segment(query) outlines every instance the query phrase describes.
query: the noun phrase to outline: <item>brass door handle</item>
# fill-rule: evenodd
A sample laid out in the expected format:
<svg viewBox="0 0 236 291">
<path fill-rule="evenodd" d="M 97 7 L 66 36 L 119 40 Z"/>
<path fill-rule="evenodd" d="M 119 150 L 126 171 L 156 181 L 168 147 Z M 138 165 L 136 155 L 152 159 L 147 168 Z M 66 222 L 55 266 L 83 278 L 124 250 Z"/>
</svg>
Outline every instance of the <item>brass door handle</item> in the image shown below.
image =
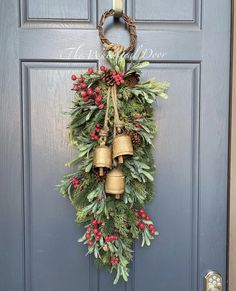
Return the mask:
<svg viewBox="0 0 236 291">
<path fill-rule="evenodd" d="M 223 283 L 222 276 L 217 272 L 214 271 L 210 271 L 205 275 L 204 280 L 205 278 L 205 291 L 222 291 L 223 289 Z"/>
</svg>

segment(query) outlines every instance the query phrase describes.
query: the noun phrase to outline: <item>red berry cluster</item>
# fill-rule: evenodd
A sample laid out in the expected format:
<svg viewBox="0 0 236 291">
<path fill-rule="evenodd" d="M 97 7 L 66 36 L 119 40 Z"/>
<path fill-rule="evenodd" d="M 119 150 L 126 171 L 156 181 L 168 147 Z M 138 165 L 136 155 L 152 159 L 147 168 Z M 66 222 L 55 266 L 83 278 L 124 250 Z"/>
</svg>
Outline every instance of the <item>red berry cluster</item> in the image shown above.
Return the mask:
<svg viewBox="0 0 236 291">
<path fill-rule="evenodd" d="M 115 235 L 109 235 L 105 237 L 105 241 L 108 242 L 112 242 L 119 239 L 119 236 Z"/>
<path fill-rule="evenodd" d="M 73 89 L 75 91 L 79 91 L 79 89 L 84 89 L 88 86 L 86 85 L 88 84 L 84 83 L 84 80 L 82 76 L 80 76 L 77 78 L 76 75 L 72 75 L 71 78 L 74 82 L 75 81 L 77 80 L 78 82 L 78 84 L 74 84 Z"/>
<path fill-rule="evenodd" d="M 100 226 L 102 222 L 99 221 L 95 219 L 91 222 L 91 225 L 87 227 L 87 232 L 85 234 L 85 238 L 88 239 L 88 243 L 87 241 L 88 246 L 92 246 L 93 245 L 95 241 L 99 241 L 102 235 L 102 230 L 101 232 Z"/>
<path fill-rule="evenodd" d="M 79 186 L 80 181 L 76 178 L 74 178 L 76 177 L 72 178 L 72 183 L 75 188 Z"/>
<path fill-rule="evenodd" d="M 112 76 L 115 81 L 117 86 L 122 85 L 120 84 L 124 84 L 124 78 L 123 80 L 124 74 L 123 72 L 118 72 L 118 73 L 114 71 L 112 73 Z"/>
<path fill-rule="evenodd" d="M 94 99 L 94 102 L 97 107 L 101 110 L 104 108 L 104 103 L 103 105 L 102 100 L 103 96 L 100 88 L 98 87 L 94 88 L 96 89 L 91 88 L 87 88 L 88 86 L 86 82 L 85 84 L 84 78 L 81 76 L 80 75 L 77 79 L 76 75 L 72 75 L 71 78 L 73 81 L 77 80 L 78 82 L 78 84 L 74 84 L 73 89 L 75 91 L 79 91 L 81 88 L 81 90 L 80 94 L 84 102 L 86 102 L 90 99 Z M 88 69 L 88 74 L 92 74 L 93 73 L 93 69 L 91 68 Z"/>
<path fill-rule="evenodd" d="M 102 100 L 103 96 L 99 87 L 94 88 L 96 89 L 89 88 L 86 90 L 82 90 L 80 94 L 81 94 L 82 97 L 84 102 L 86 102 L 90 99 L 94 99 L 94 102 L 95 104 L 100 110 L 104 108 L 104 103 L 103 105 Z"/>
<path fill-rule="evenodd" d="M 140 230 L 145 230 L 143 229 L 148 228 L 149 231 L 151 235 L 155 235 L 155 226 L 152 224 L 148 224 L 143 221 L 144 220 L 149 221 L 151 220 L 150 216 L 147 215 L 144 209 L 141 209 L 137 212 L 135 212 L 135 216 L 139 218 L 140 218 L 140 219 L 137 224 L 137 225 Z"/>
<path fill-rule="evenodd" d="M 115 257 L 111 257 L 110 259 L 110 263 L 114 266 L 118 264 L 119 264 L 120 260 L 119 257 L 113 256 Z"/>
<path fill-rule="evenodd" d="M 98 135 L 101 129 L 101 127 L 100 123 L 97 123 L 95 128 L 94 130 L 90 132 L 90 137 L 92 141 L 97 141 L 99 139 L 99 135 Z"/>
</svg>

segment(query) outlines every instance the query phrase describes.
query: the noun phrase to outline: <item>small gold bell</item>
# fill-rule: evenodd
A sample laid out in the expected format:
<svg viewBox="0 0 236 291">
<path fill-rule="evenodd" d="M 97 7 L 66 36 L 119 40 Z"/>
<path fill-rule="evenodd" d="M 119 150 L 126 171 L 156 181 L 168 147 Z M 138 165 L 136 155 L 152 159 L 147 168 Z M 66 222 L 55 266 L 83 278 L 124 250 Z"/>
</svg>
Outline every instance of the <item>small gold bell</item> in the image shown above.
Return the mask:
<svg viewBox="0 0 236 291">
<path fill-rule="evenodd" d="M 93 164 L 95 168 L 99 168 L 99 175 L 102 176 L 104 175 L 104 168 L 108 168 L 111 169 L 112 167 L 112 158 L 111 149 L 108 147 L 104 145 L 100 145 L 95 148 L 95 149 L 93 157 Z"/>
<path fill-rule="evenodd" d="M 106 193 L 115 195 L 116 200 L 117 199 L 120 199 L 120 195 L 124 193 L 125 183 L 125 179 L 124 175 L 122 171 L 117 169 L 113 169 L 107 174 L 106 178 L 105 187 L 105 191 Z"/>
<path fill-rule="evenodd" d="M 123 163 L 123 156 L 128 155 L 133 155 L 133 147 L 132 142 L 130 136 L 129 136 L 125 134 L 120 134 L 116 136 L 113 141 L 113 158 L 118 158 L 118 163 Z"/>
</svg>

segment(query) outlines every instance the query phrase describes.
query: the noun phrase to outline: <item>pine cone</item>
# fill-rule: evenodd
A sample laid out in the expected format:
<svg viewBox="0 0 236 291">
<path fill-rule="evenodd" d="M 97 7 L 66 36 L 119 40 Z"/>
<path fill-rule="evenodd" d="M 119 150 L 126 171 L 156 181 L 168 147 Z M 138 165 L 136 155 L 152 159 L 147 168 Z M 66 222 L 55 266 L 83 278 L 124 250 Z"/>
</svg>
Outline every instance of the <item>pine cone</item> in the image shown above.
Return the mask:
<svg viewBox="0 0 236 291">
<path fill-rule="evenodd" d="M 138 83 L 140 79 L 140 75 L 135 72 L 132 73 L 128 75 L 124 78 L 125 82 L 128 87 L 135 87 Z"/>
<path fill-rule="evenodd" d="M 130 136 L 132 143 L 134 147 L 135 148 L 139 147 L 141 145 L 142 139 L 140 135 L 136 132 L 132 130 L 128 131 L 127 130 L 127 135 Z"/>
<path fill-rule="evenodd" d="M 107 70 L 103 72 L 102 75 L 103 80 L 108 84 L 106 85 L 113 86 L 115 83 L 115 81 L 112 75 L 112 74 L 111 70 Z"/>
</svg>

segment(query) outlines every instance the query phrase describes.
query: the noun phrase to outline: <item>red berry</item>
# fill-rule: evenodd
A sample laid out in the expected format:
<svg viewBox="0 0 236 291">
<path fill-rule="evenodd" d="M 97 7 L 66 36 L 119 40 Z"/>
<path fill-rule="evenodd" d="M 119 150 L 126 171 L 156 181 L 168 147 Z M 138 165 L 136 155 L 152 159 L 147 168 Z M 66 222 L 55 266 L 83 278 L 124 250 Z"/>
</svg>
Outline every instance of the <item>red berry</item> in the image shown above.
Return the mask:
<svg viewBox="0 0 236 291">
<path fill-rule="evenodd" d="M 101 88 L 97 87 L 96 86 L 95 91 L 98 95 L 99 94 L 101 90 L 99 89 Z"/>
<path fill-rule="evenodd" d="M 71 78 L 74 82 L 76 79 L 76 75 L 72 75 Z"/>
<path fill-rule="evenodd" d="M 73 88 L 74 91 L 78 91 L 79 90 L 79 86 L 78 85 L 74 85 Z"/>
<path fill-rule="evenodd" d="M 101 236 L 102 234 L 102 232 L 100 231 L 98 231 L 97 235 Z"/>
<path fill-rule="evenodd" d="M 87 96 L 87 95 L 86 91 L 81 91 L 81 96 L 83 97 Z"/>
<path fill-rule="evenodd" d="M 102 98 L 99 94 L 95 99 L 96 104 L 97 103 L 100 103 L 102 99 Z"/>
<path fill-rule="evenodd" d="M 139 212 L 140 215 L 145 214 L 145 210 L 144 209 L 140 209 Z"/>
<path fill-rule="evenodd" d="M 92 228 L 90 226 L 88 227 L 87 228 L 87 232 L 91 232 Z"/>
<path fill-rule="evenodd" d="M 132 118 L 133 117 L 135 119 L 140 119 L 141 118 L 141 114 L 133 114 Z"/>
<path fill-rule="evenodd" d="M 99 241 L 100 240 L 100 236 L 98 235 L 95 236 L 96 241 Z"/>
<path fill-rule="evenodd" d="M 110 262 L 113 266 L 118 264 L 120 261 L 119 257 L 114 257 L 110 259 Z"/>
<path fill-rule="evenodd" d="M 147 217 L 144 219 L 149 220 L 151 219 L 150 216 L 145 216 Z"/>
<path fill-rule="evenodd" d="M 139 217 L 139 213 L 137 212 L 134 213 L 136 217 Z"/>
<path fill-rule="evenodd" d="M 139 225 L 138 225 L 141 230 L 143 230 L 145 228 L 145 224 L 141 222 Z"/>
<path fill-rule="evenodd" d="M 135 127 L 138 128 L 142 128 L 141 124 L 139 123 L 135 123 Z"/>
<path fill-rule="evenodd" d="M 98 229 L 94 229 L 94 233 L 97 234 L 98 233 Z"/>
<path fill-rule="evenodd" d="M 141 216 L 143 219 L 146 219 L 146 214 L 144 213 L 142 213 Z"/>
<path fill-rule="evenodd" d="M 101 104 L 97 107 L 101 110 L 104 108 L 104 104 Z"/>
<path fill-rule="evenodd" d="M 92 93 L 94 93 L 92 88 L 90 88 L 87 90 L 87 94 L 91 96 L 94 94 Z"/>
<path fill-rule="evenodd" d="M 81 77 L 78 77 L 78 82 L 81 83 L 85 80 Z"/>
<path fill-rule="evenodd" d="M 88 233 L 86 233 L 85 236 L 86 239 L 88 239 L 92 236 Z"/>
<path fill-rule="evenodd" d="M 115 240 L 115 236 L 113 235 L 111 235 L 110 238 L 111 241 Z"/>
<path fill-rule="evenodd" d="M 123 79 L 119 82 L 122 84 L 126 83 L 125 82 Z"/>
<path fill-rule="evenodd" d="M 100 132 L 100 128 L 95 128 L 95 130 L 98 134 Z"/>
<path fill-rule="evenodd" d="M 95 136 L 94 139 L 96 142 L 99 138 L 99 136 Z"/>
<path fill-rule="evenodd" d="M 73 186 L 76 187 L 79 185 L 79 180 L 77 178 L 73 178 L 72 181 Z"/>
<path fill-rule="evenodd" d="M 96 126 L 96 128 L 100 128 L 101 127 L 100 123 L 97 123 Z"/>
<path fill-rule="evenodd" d="M 97 220 L 95 218 L 92 222 L 93 227 L 94 226 L 97 226 Z"/>
<path fill-rule="evenodd" d="M 88 68 L 88 73 L 91 74 L 93 73 L 93 68 Z"/>
<path fill-rule="evenodd" d="M 93 241 L 89 240 L 88 243 L 89 246 L 92 246 L 93 245 Z"/>
<path fill-rule="evenodd" d="M 150 230 L 150 233 L 153 235 L 155 235 L 155 229 L 151 229 L 153 230 Z"/>
<path fill-rule="evenodd" d="M 86 96 L 84 98 L 83 96 L 83 101 L 86 102 L 90 99 L 88 98 L 90 97 Z"/>
<path fill-rule="evenodd" d="M 100 66 L 100 70 L 103 71 L 107 70 L 106 69 L 105 66 Z"/>
<path fill-rule="evenodd" d="M 106 242 L 110 242 L 110 237 L 108 236 L 106 236 L 105 239 Z"/>
<path fill-rule="evenodd" d="M 148 226 L 149 230 L 155 229 L 155 226 L 152 224 L 151 224 Z"/>
<path fill-rule="evenodd" d="M 87 86 L 87 84 L 85 83 L 81 83 L 80 85 L 82 89 L 85 89 Z"/>
</svg>

